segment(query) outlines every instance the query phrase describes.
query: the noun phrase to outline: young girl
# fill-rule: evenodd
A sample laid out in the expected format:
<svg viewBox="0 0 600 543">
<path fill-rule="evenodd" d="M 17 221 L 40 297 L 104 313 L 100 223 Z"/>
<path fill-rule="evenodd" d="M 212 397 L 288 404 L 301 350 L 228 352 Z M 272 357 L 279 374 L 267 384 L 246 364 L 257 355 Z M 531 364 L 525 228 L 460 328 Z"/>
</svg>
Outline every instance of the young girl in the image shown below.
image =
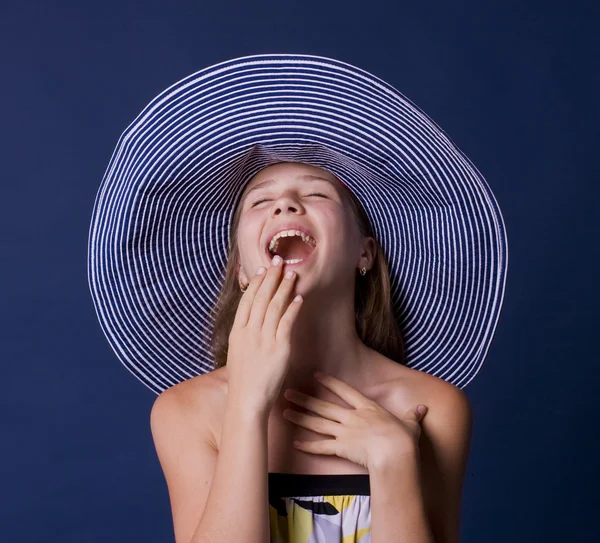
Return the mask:
<svg viewBox="0 0 600 543">
<path fill-rule="evenodd" d="M 433 123 L 399 93 L 367 73 L 337 61 L 304 56 L 264 55 L 226 62 L 189 77 L 155 99 L 124 134 L 97 199 L 90 239 L 90 283 L 100 319 L 112 333 L 107 334 L 124 364 L 159 395 L 152 408 L 151 426 L 156 449 L 167 482 L 176 542 L 326 543 L 459 542 L 462 487 L 471 437 L 472 414 L 462 389 L 481 367 L 497 319 L 506 270 L 502 221 L 485 181 Z M 121 247 L 120 256 L 105 257 L 115 245 Z M 225 267 L 218 249 L 227 248 Z"/>
</svg>

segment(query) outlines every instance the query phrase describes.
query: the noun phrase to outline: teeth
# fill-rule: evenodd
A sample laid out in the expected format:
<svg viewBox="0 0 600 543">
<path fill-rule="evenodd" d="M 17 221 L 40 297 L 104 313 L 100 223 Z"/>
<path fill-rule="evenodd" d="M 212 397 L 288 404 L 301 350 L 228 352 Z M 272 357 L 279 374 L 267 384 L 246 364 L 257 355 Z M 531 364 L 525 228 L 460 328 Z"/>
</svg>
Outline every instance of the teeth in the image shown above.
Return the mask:
<svg viewBox="0 0 600 543">
<path fill-rule="evenodd" d="M 292 264 L 297 263 L 302 261 L 304 259 L 293 259 L 289 260 L 284 260 L 283 262 L 288 264 Z"/>
<path fill-rule="evenodd" d="M 298 236 L 302 238 L 303 241 L 314 247 L 316 246 L 316 241 L 312 237 L 307 235 L 300 231 L 296 230 L 286 230 L 278 233 L 273 237 L 269 245 L 269 251 L 274 252 L 276 249 L 278 244 L 278 240 L 282 237 Z"/>
</svg>

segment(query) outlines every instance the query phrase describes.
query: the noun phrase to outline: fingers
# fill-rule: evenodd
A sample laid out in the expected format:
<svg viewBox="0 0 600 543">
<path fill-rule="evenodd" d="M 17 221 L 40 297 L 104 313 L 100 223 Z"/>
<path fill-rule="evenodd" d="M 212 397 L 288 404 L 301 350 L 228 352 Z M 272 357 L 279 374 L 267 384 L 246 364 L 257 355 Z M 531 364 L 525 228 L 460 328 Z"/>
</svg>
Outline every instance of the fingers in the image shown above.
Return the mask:
<svg viewBox="0 0 600 543">
<path fill-rule="evenodd" d="M 248 325 L 255 328 L 262 328 L 267 311 L 273 297 L 279 286 L 281 279 L 283 264 L 281 257 L 275 256 L 265 276 L 253 297 L 252 304 L 248 321 Z"/>
<path fill-rule="evenodd" d="M 355 388 L 349 384 L 331 375 L 324 374 L 318 377 L 316 375 L 315 377 L 319 383 L 333 392 L 342 399 L 349 405 L 355 408 L 372 403 L 372 400 L 367 398 Z"/>
<path fill-rule="evenodd" d="M 293 289 L 297 276 L 293 270 L 287 270 L 280 282 L 274 296 L 268 306 L 264 319 L 263 326 L 263 330 L 267 336 L 276 339 L 278 327 L 283 316 L 289 308 Z M 294 304 L 295 306 L 300 304 Z"/>
<path fill-rule="evenodd" d="M 283 341 L 289 344 L 291 336 L 291 330 L 294 322 L 295 322 L 298 312 L 301 308 L 303 299 L 301 295 L 297 295 L 287 307 L 283 316 L 279 321 L 275 335 L 276 342 Z"/>
<path fill-rule="evenodd" d="M 258 268 L 258 269 L 255 275 L 251 280 L 239 303 L 232 327 L 232 329 L 237 328 L 241 328 L 247 325 L 250 315 L 255 295 L 260 287 L 265 276 L 266 268 L 262 266 Z"/>
<path fill-rule="evenodd" d="M 290 305 L 290 297 L 296 277 L 295 271 L 291 278 L 282 278 L 283 263 L 280 257 L 274 259 L 268 270 L 263 267 L 259 268 L 256 274 L 249 284 L 239 303 L 232 329 L 251 326 L 259 329 L 265 327 L 266 333 L 275 338 L 281 318 Z M 291 315 L 296 308 L 292 308 Z"/>
</svg>

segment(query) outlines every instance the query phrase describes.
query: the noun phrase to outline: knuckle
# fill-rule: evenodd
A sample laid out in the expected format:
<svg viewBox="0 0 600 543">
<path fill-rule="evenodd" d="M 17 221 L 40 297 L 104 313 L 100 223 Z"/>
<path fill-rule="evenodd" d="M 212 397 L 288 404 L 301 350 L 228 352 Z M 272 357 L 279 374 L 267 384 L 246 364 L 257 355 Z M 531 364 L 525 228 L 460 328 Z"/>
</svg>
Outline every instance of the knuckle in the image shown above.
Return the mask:
<svg viewBox="0 0 600 543">
<path fill-rule="evenodd" d="M 283 307 L 284 303 L 284 301 L 281 296 L 275 296 L 271 302 L 271 304 L 272 308 L 278 311 Z"/>
<path fill-rule="evenodd" d="M 290 322 L 289 315 L 285 312 L 281 318 L 280 317 L 278 328 L 282 329 L 287 331 L 290 326 Z"/>
<path fill-rule="evenodd" d="M 267 297 L 264 293 L 260 293 L 260 292 L 256 294 L 254 299 L 254 303 L 258 303 L 260 304 L 264 302 L 267 298 Z"/>
</svg>

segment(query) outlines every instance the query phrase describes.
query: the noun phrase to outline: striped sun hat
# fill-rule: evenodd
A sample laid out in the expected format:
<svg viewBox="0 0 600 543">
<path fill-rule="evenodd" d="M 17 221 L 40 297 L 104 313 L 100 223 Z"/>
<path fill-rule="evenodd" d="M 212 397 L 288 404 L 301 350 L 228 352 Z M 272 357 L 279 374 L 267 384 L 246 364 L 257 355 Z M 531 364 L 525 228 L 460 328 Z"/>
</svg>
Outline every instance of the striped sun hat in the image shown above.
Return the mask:
<svg viewBox="0 0 600 543">
<path fill-rule="evenodd" d="M 507 269 L 507 239 L 500 208 L 483 176 L 434 121 L 392 86 L 363 70 L 338 60 L 309 55 L 271 54 L 239 58 L 213 65 L 189 76 L 166 89 L 149 103 L 121 135 L 98 191 L 91 219 L 87 260 L 89 285 L 99 322 L 119 361 L 156 394 L 182 381 L 215 369 L 210 343 L 217 296 L 224 281 L 231 217 L 247 182 L 261 169 L 276 162 L 302 162 L 327 170 L 343 182 L 363 204 L 388 264 L 392 290 L 392 306 L 404 338 L 406 366 L 433 374 L 463 389 L 478 374 L 490 346 L 503 303 Z"/>
</svg>

